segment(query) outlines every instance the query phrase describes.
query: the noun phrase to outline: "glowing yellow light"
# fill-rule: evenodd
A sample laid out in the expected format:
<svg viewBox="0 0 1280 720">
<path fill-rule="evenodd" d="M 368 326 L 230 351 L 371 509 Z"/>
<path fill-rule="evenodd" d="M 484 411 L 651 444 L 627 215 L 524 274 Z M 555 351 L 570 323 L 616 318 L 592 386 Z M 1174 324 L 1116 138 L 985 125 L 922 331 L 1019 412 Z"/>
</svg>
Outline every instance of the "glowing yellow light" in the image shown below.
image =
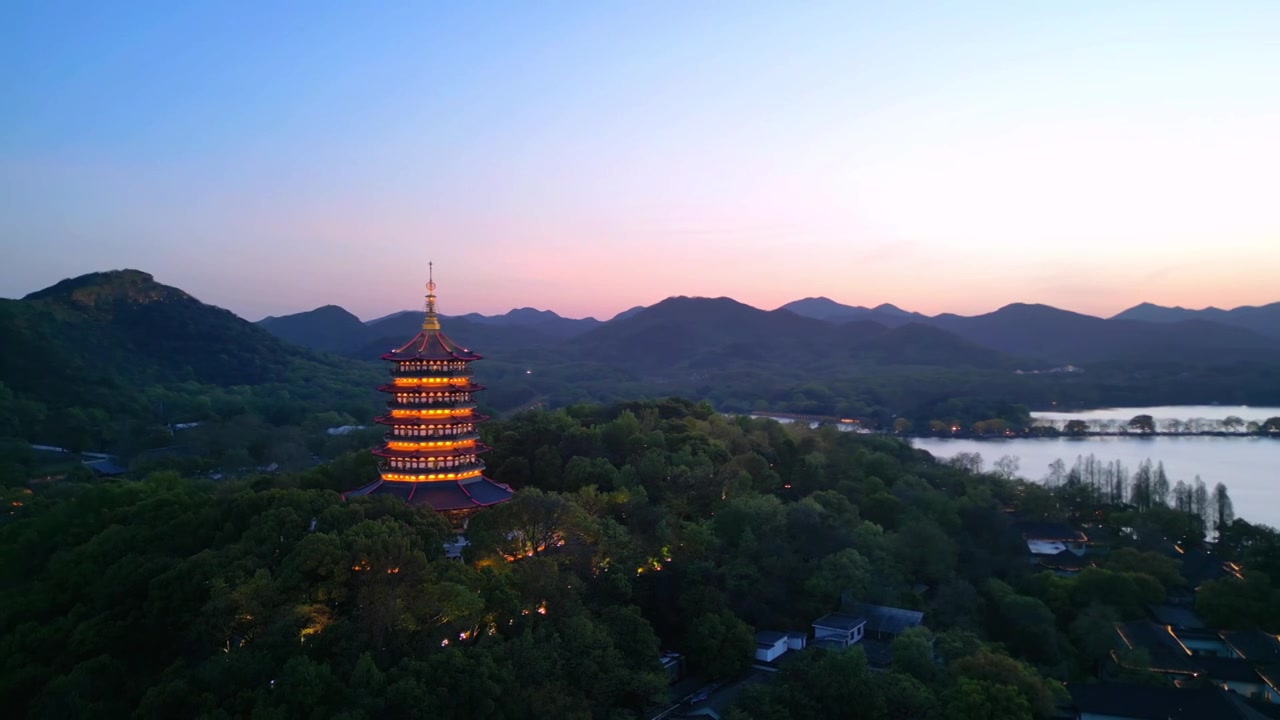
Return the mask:
<svg viewBox="0 0 1280 720">
<path fill-rule="evenodd" d="M 400 387 L 411 387 L 423 385 L 427 385 L 436 386 L 441 385 L 466 386 L 470 384 L 470 379 L 465 377 L 408 378 L 402 377 L 395 377 L 393 380 L 394 385 Z"/>
<path fill-rule="evenodd" d="M 412 482 L 421 481 L 450 480 L 461 480 L 480 476 L 483 471 L 477 470 L 459 473 L 414 474 L 383 473 L 381 477 L 385 480 L 392 481 L 408 481 Z"/>
<path fill-rule="evenodd" d="M 392 417 L 439 417 L 444 416 L 463 417 L 471 415 L 472 411 L 471 408 L 450 408 L 446 409 L 420 409 L 408 410 L 400 409 L 392 410 Z"/>
<path fill-rule="evenodd" d="M 405 450 L 430 449 L 450 449 L 474 447 L 477 442 L 473 439 L 469 440 L 455 441 L 403 442 L 405 441 L 389 441 L 387 444 L 390 449 Z"/>
</svg>

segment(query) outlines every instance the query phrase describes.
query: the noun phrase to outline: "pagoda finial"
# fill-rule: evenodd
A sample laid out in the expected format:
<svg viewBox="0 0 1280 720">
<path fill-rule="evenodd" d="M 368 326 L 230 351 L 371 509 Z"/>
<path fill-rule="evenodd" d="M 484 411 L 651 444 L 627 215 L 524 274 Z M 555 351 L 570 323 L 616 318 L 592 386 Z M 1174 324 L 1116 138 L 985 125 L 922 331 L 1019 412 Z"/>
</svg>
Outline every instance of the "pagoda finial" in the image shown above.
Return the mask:
<svg viewBox="0 0 1280 720">
<path fill-rule="evenodd" d="M 438 331 L 441 329 L 437 314 L 435 290 L 436 286 L 433 279 L 433 262 L 429 262 L 429 279 L 426 286 L 427 292 L 425 306 L 425 316 L 422 327 L 423 331 Z"/>
</svg>

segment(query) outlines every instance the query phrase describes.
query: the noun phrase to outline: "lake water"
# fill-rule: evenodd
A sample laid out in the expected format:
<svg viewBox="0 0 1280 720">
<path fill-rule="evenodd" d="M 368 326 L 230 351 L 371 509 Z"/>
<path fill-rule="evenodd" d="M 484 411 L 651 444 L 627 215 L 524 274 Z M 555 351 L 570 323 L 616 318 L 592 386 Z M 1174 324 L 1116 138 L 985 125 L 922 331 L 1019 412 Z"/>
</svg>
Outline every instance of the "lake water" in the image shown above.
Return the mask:
<svg viewBox="0 0 1280 720">
<path fill-rule="evenodd" d="M 1033 419 L 1042 420 L 1067 421 L 1076 419 L 1088 421 L 1097 420 L 1120 420 L 1127 421 L 1138 415 L 1150 415 L 1156 420 L 1164 420 L 1175 419 L 1184 421 L 1194 419 L 1222 420 L 1230 416 L 1238 417 L 1246 422 L 1252 421 L 1261 422 L 1273 417 L 1280 417 L 1280 408 L 1270 407 L 1230 406 L 1165 406 L 1142 408 L 1111 408 L 1074 412 L 1032 412 Z"/>
<path fill-rule="evenodd" d="M 1024 438 L 984 440 L 935 438 L 912 439 L 912 444 L 940 458 L 948 458 L 963 452 L 981 453 L 988 470 L 1000 456 L 1011 455 L 1020 458 L 1020 476 L 1033 480 L 1042 480 L 1048 473 L 1049 464 L 1060 458 L 1070 467 L 1078 456 L 1094 455 L 1103 462 L 1118 460 L 1132 473 L 1141 461 L 1163 462 L 1172 484 L 1181 479 L 1191 483 L 1198 474 L 1211 489 L 1219 481 L 1227 486 L 1236 516 L 1251 522 L 1280 528 L 1280 438 L 1240 437 L 1126 437 Z M 1119 409 L 1127 419 L 1141 413 L 1131 409 Z M 1191 418 L 1197 416 L 1179 413 L 1167 417 Z M 1156 407 L 1145 410 L 1155 418 Z M 1280 415 L 1273 407 L 1268 418 Z M 1231 412 L 1244 419 L 1238 408 Z"/>
</svg>

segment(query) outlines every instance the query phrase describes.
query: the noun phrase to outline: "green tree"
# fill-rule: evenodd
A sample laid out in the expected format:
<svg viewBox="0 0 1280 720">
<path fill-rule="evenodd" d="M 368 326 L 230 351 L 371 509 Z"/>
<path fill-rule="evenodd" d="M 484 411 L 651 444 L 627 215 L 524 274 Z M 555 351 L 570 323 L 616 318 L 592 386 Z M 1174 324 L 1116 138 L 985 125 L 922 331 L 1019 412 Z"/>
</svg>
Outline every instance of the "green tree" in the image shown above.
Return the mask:
<svg viewBox="0 0 1280 720">
<path fill-rule="evenodd" d="M 754 656 L 755 643 L 753 630 L 729 611 L 702 614 L 691 623 L 686 643 L 690 663 L 712 680 L 736 676 L 750 666 Z"/>
</svg>

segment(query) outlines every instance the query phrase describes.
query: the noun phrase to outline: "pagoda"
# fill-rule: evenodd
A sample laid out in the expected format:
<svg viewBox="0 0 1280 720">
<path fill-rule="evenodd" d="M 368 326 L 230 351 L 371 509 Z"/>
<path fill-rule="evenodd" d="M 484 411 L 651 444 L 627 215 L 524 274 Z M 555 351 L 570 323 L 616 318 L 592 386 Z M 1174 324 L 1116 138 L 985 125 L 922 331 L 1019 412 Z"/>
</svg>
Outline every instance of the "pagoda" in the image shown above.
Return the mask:
<svg viewBox="0 0 1280 720">
<path fill-rule="evenodd" d="M 442 332 L 436 307 L 435 285 L 430 262 L 424 318 L 421 331 L 404 345 L 380 357 L 394 364 L 390 383 L 377 388 L 391 395 L 386 413 L 374 421 L 388 427 L 383 444 L 372 452 L 381 457 L 379 480 L 351 492 L 347 496 L 390 494 L 402 499 L 409 505 L 427 506 L 444 515 L 456 531 L 465 529 L 469 517 L 481 508 L 507 501 L 513 493 L 509 486 L 487 479 L 479 455 L 489 449 L 479 442 L 478 425 L 488 418 L 476 413 L 473 394 L 484 389 L 472 381 L 471 363 L 483 357 L 454 343 Z"/>
</svg>

